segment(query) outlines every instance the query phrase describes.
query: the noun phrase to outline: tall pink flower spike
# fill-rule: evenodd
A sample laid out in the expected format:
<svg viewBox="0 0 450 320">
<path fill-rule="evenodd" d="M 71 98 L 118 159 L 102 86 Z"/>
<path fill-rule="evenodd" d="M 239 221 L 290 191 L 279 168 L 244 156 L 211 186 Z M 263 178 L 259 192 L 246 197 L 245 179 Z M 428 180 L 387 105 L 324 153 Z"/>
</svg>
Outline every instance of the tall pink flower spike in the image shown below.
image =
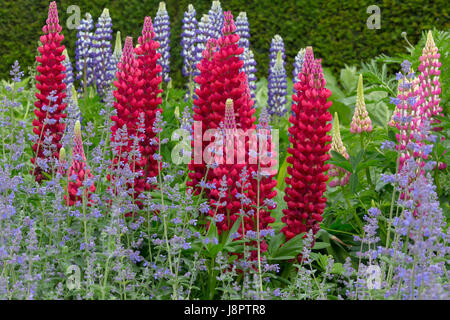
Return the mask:
<svg viewBox="0 0 450 320">
<path fill-rule="evenodd" d="M 420 71 L 419 78 L 420 91 L 419 92 L 419 99 L 418 103 L 420 106 L 421 115 L 430 119 L 434 116 L 440 115 L 442 108 L 439 104 L 440 100 L 439 96 L 441 92 L 441 86 L 439 80 L 441 63 L 439 61 L 440 55 L 433 39 L 431 31 L 428 31 L 427 40 L 421 57 L 419 58 L 421 63 L 418 69 Z"/>
</svg>

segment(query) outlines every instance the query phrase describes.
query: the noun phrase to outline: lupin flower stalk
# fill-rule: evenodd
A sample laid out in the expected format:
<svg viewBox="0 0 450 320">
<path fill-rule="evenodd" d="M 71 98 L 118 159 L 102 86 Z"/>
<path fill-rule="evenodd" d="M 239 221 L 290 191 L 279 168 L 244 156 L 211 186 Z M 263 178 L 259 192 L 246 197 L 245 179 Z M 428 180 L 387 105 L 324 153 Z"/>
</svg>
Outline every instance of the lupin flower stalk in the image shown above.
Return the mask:
<svg viewBox="0 0 450 320">
<path fill-rule="evenodd" d="M 439 79 L 441 71 L 440 70 L 441 64 L 439 61 L 440 55 L 434 41 L 431 31 L 428 31 L 426 43 L 421 57 L 419 58 L 421 63 L 418 69 L 420 72 L 419 76 L 420 88 L 418 99 L 419 99 L 418 103 L 420 106 L 420 114 L 429 119 L 440 114 L 442 112 L 442 108 L 439 104 L 440 100 L 439 96 L 441 92 L 441 87 Z"/>
<path fill-rule="evenodd" d="M 282 222 L 286 224 L 282 229 L 287 241 L 298 234 L 312 230 L 314 234 L 320 229 L 319 224 L 322 220 L 322 214 L 327 200 L 323 195 L 326 190 L 328 177 L 325 173 L 330 167 L 325 162 L 330 159 L 329 153 L 331 136 L 327 134 L 330 130 L 332 117 L 328 110 L 333 102 L 327 100 L 331 95 L 331 91 L 325 88 L 326 82 L 324 78 L 320 59 L 314 59 L 312 47 L 306 47 L 305 60 L 302 71 L 295 86 L 297 94 L 293 95 L 292 114 L 289 119 L 291 126 L 289 130 L 290 135 L 289 139 L 293 146 L 287 149 L 289 154 L 287 160 L 292 166 L 287 169 L 288 175 L 285 180 L 287 185 L 285 199 L 288 208 L 283 210 Z"/>
<path fill-rule="evenodd" d="M 347 159 L 349 159 L 349 156 L 341 138 L 339 124 L 339 120 L 338 115 L 336 112 L 334 116 L 334 121 L 332 129 L 332 139 L 331 146 L 330 150 L 337 152 Z M 339 185 L 342 186 L 346 185 L 349 181 L 351 173 L 341 167 L 337 167 L 332 164 L 331 163 L 328 172 L 328 177 L 335 177 L 329 183 L 329 187 L 334 187 Z"/>
<path fill-rule="evenodd" d="M 36 86 L 37 92 L 34 112 L 36 117 L 33 121 L 33 131 L 37 137 L 36 141 L 33 146 L 34 157 L 31 160 L 34 166 L 32 172 L 37 182 L 43 181 L 44 177 L 43 172 L 50 173 L 41 167 L 42 162 L 48 161 L 54 158 L 59 159 L 59 151 L 62 146 L 60 142 L 65 130 L 65 126 L 63 120 L 67 116 L 65 112 L 67 104 L 63 101 L 66 97 L 66 85 L 64 81 L 65 76 L 63 62 L 64 58 L 63 51 L 65 47 L 61 43 L 65 36 L 60 33 L 62 29 L 59 23 L 56 1 L 50 3 L 48 17 L 46 24 L 43 28 L 44 35 L 39 38 L 42 44 L 38 49 L 41 56 L 36 56 L 36 60 L 40 65 L 37 66 Z M 52 147 L 50 151 L 44 149 L 44 141 L 49 142 Z"/>
<path fill-rule="evenodd" d="M 94 26 L 92 17 L 90 13 L 86 13 L 85 18 L 81 20 L 79 27 L 78 25 L 77 39 L 75 45 L 76 73 L 76 79 L 81 81 L 81 82 L 85 92 L 88 85 L 89 86 L 93 83 L 94 75 L 94 63 L 91 56 L 91 49 L 94 36 L 92 31 Z"/>
<path fill-rule="evenodd" d="M 250 90 L 251 96 L 252 99 L 255 103 L 252 108 L 257 108 L 256 103 L 256 81 L 257 81 L 256 74 L 257 71 L 256 66 L 256 62 L 254 58 L 254 55 L 251 49 L 245 49 L 243 54 L 242 57 L 243 62 L 244 62 L 242 70 L 244 71 L 247 76 L 248 84 Z"/>
<path fill-rule="evenodd" d="M 66 75 L 63 81 L 66 85 L 66 89 L 71 91 L 71 86 L 72 88 L 74 79 L 73 77 L 73 68 L 70 59 L 68 55 L 67 49 L 64 49 L 63 54 L 65 57 L 65 59 L 63 61 L 63 65 L 65 68 L 65 75 Z"/>
<path fill-rule="evenodd" d="M 96 25 L 96 28 L 93 39 L 92 58 L 95 65 L 95 81 L 98 94 L 102 97 L 104 96 L 114 77 L 113 73 L 115 68 L 112 62 L 112 21 L 109 14 L 109 10 L 105 8 L 100 16 Z"/>
<path fill-rule="evenodd" d="M 183 76 L 190 78 L 193 76 L 193 72 L 195 60 L 195 51 L 196 31 L 198 23 L 196 17 L 196 12 L 192 4 L 188 4 L 188 10 L 184 14 L 181 37 L 181 42 L 182 50 L 181 55 L 184 59 L 184 64 L 182 70 Z"/>
<path fill-rule="evenodd" d="M 194 71 L 196 70 L 196 40 L 197 34 L 196 34 L 198 25 L 196 17 L 196 12 L 193 6 L 189 3 L 188 10 L 184 14 L 184 16 L 181 37 L 181 42 L 182 50 L 181 55 L 184 59 L 184 63 L 182 68 L 182 72 L 184 76 L 188 78 L 187 88 L 188 90 L 186 97 L 186 100 L 191 99 L 193 95 L 194 85 L 193 80 L 195 75 Z"/>
<path fill-rule="evenodd" d="M 245 49 L 249 49 L 250 47 L 250 34 L 249 23 L 248 21 L 246 12 L 240 12 L 237 18 L 236 19 L 236 34 L 240 35 L 239 46 L 244 48 Z"/>
<path fill-rule="evenodd" d="M 162 68 L 158 63 L 161 56 L 157 51 L 159 47 L 159 43 L 154 40 L 155 34 L 152 23 L 151 17 L 146 17 L 144 23 L 142 34 L 138 40 L 139 46 L 134 50 L 137 57 L 137 68 L 139 72 L 139 81 L 135 98 L 137 102 L 136 109 L 138 109 L 140 114 L 144 114 L 145 131 L 143 139 L 141 142 L 142 152 L 142 168 L 145 174 L 136 183 L 135 192 L 141 192 L 144 190 L 150 190 L 152 187 L 147 180 L 158 175 L 158 161 L 153 157 L 157 153 L 158 144 L 153 142 L 158 140 L 157 135 L 153 129 L 156 118 L 156 114 L 163 111 L 161 107 L 162 99 L 160 94 L 164 91 L 158 88 L 163 79 L 160 75 Z"/>
<path fill-rule="evenodd" d="M 226 100 L 232 98 L 234 111 L 237 115 L 236 122 L 244 132 L 255 127 L 253 115 L 255 111 L 252 107 L 253 103 L 250 97 L 245 73 L 240 71 L 243 63 L 238 57 L 244 50 L 238 46 L 239 36 L 234 33 L 235 29 L 233 18 L 230 12 L 225 12 L 225 22 L 222 31 L 224 35 L 217 40 L 210 39 L 203 53 L 203 58 L 198 67 L 201 73 L 195 80 L 200 86 L 196 91 L 196 96 L 193 120 L 202 122 L 202 131 L 196 133 L 194 128 L 194 159 L 189 165 L 189 180 L 186 185 L 193 188 L 195 193 L 199 195 L 201 188 L 200 183 L 208 170 L 203 158 L 199 164 L 195 160 L 195 150 L 201 150 L 202 154 L 209 143 L 203 141 L 202 137 L 207 129 L 219 129 L 225 118 Z M 231 170 L 222 166 L 209 170 L 205 181 L 210 182 L 227 174 L 230 189 L 237 181 L 244 165 L 235 164 Z M 220 231 L 225 230 L 230 226 L 241 206 L 239 201 L 229 201 L 230 219 L 220 226 Z M 216 190 L 205 190 L 208 198 L 218 195 Z"/>
<path fill-rule="evenodd" d="M 194 74 L 195 76 L 200 75 L 200 71 L 197 67 L 200 62 L 201 62 L 202 58 L 202 54 L 206 47 L 207 41 L 211 38 L 213 38 L 213 34 L 211 25 L 211 21 L 208 15 L 203 15 L 201 19 L 198 24 L 198 29 L 196 34 L 195 45 L 195 51 Z"/>
<path fill-rule="evenodd" d="M 423 140 L 422 131 L 425 122 L 430 121 L 420 111 L 420 105 L 417 101 L 417 96 L 419 95 L 420 87 L 419 79 L 411 68 L 411 63 L 406 60 L 402 63 L 402 72 L 397 73 L 397 78 L 399 82 L 398 89 L 398 93 L 396 98 L 391 98 L 391 102 L 395 104 L 396 106 L 389 125 L 398 129 L 396 136 L 398 143 L 396 147 L 399 152 L 399 171 L 409 157 L 414 157 L 418 163 L 420 168 L 424 166 L 424 159 L 427 159 L 427 155 L 413 150 L 418 148 L 408 148 L 408 144 L 412 143 L 419 147 L 423 145 Z"/>
<path fill-rule="evenodd" d="M 209 18 L 210 20 L 210 24 L 212 32 L 212 36 L 214 39 L 218 39 L 221 35 L 221 31 L 224 24 L 224 13 L 222 9 L 220 1 L 213 1 L 212 4 L 211 8 L 208 13 Z"/>
<path fill-rule="evenodd" d="M 141 111 L 137 108 L 137 101 L 135 96 L 136 88 L 138 88 L 138 84 L 141 80 L 137 61 L 134 54 L 133 41 L 131 37 L 126 37 L 125 44 L 121 61 L 118 65 L 118 70 L 116 74 L 117 80 L 113 83 L 116 88 L 113 92 L 115 98 L 114 107 L 117 111 L 116 115 L 110 116 L 113 123 L 111 130 L 111 145 L 115 145 L 114 150 L 113 166 L 120 168 L 121 164 L 133 166 L 133 164 L 128 162 L 128 154 L 133 150 L 133 142 L 131 137 L 138 135 L 136 123 Z M 116 141 L 116 137 L 119 137 L 118 130 L 122 130 L 125 126 L 128 136 L 126 141 Z M 108 175 L 109 180 L 115 179 Z"/>
<path fill-rule="evenodd" d="M 268 83 L 268 110 L 269 114 L 273 117 L 275 115 L 281 117 L 286 113 L 287 93 L 287 78 L 286 71 L 284 67 L 284 61 L 282 57 L 282 53 L 283 52 L 279 51 L 276 58 L 276 61 L 271 70 L 269 74 Z"/>
<path fill-rule="evenodd" d="M 81 126 L 79 121 L 76 121 L 74 129 L 74 144 L 72 156 L 72 163 L 68 171 L 68 198 L 65 194 L 66 205 L 73 206 L 80 202 L 89 200 L 91 194 L 95 192 L 96 188 L 92 179 L 92 175 L 87 165 L 86 157 L 84 151 L 81 132 Z"/>
<path fill-rule="evenodd" d="M 306 52 L 304 48 L 302 48 L 298 53 L 295 58 L 294 64 L 293 67 L 293 82 L 294 84 L 298 82 L 299 78 L 298 77 L 299 73 L 302 71 L 302 67 L 304 62 L 305 52 Z M 293 90 L 295 95 L 296 92 L 295 87 Z"/>
<path fill-rule="evenodd" d="M 362 74 L 360 74 L 357 87 L 357 93 L 356 104 L 353 116 L 350 127 L 350 132 L 355 133 L 368 132 L 372 132 L 372 123 L 368 113 L 366 109 L 364 97 L 363 86 L 363 79 Z"/>
<path fill-rule="evenodd" d="M 171 79 L 169 74 L 170 72 L 170 23 L 169 16 L 167 11 L 165 2 L 160 2 L 158 11 L 154 20 L 154 31 L 156 35 L 155 40 L 159 42 L 160 47 L 159 47 L 158 51 L 161 55 L 160 64 L 162 67 L 162 75 L 163 79 L 167 84 Z"/>
</svg>

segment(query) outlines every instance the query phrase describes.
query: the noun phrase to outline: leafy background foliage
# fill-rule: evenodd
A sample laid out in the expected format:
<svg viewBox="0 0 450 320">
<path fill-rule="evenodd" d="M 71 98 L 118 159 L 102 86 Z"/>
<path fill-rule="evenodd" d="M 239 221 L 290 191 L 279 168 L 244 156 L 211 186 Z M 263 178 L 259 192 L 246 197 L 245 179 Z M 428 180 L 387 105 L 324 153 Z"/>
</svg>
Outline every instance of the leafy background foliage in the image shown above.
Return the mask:
<svg viewBox="0 0 450 320">
<path fill-rule="evenodd" d="M 434 27 L 441 30 L 446 30 L 450 27 L 449 8 L 446 0 L 410 0 L 406 1 L 384 0 L 380 1 L 366 0 L 326 0 L 315 1 L 299 0 L 291 1 L 269 0 L 223 0 L 222 9 L 231 10 L 235 16 L 241 11 L 246 11 L 250 22 L 251 46 L 258 64 L 258 77 L 266 76 L 268 65 L 268 54 L 272 37 L 276 34 L 280 34 L 284 40 L 286 48 L 288 76 L 292 74 L 292 65 L 295 56 L 300 48 L 310 45 L 314 46 L 315 54 L 323 59 L 323 64 L 336 72 L 346 65 L 353 65 L 382 53 L 392 55 L 403 52 L 406 42 L 400 39 L 401 32 L 407 32 L 409 41 L 416 44 L 419 39 L 422 31 Z M 2 0 L 0 8 L 0 59 L 2 63 L 0 67 L 0 78 L 7 78 L 9 67 L 19 57 L 22 66 L 33 65 L 38 40 L 47 15 L 49 0 Z M 122 0 L 118 1 L 98 0 L 57 0 L 60 20 L 66 39 L 64 43 L 68 48 L 70 56 L 73 60 L 76 30 L 68 30 L 66 24 L 68 17 L 67 8 L 71 5 L 79 5 L 82 17 L 87 11 L 91 13 L 95 22 L 105 7 L 109 8 L 113 23 L 114 32 L 120 30 L 124 39 L 128 34 L 137 40 L 146 14 L 155 17 L 159 1 L 153 0 Z M 180 56 L 180 38 L 183 15 L 189 3 L 193 4 L 197 12 L 197 19 L 208 12 L 212 2 L 208 0 L 167 0 L 166 2 L 171 21 L 171 73 L 176 85 L 181 87 L 184 82 L 181 72 L 182 60 Z M 369 15 L 366 11 L 369 5 L 378 5 L 381 10 L 381 30 L 368 29 L 366 23 Z"/>
</svg>

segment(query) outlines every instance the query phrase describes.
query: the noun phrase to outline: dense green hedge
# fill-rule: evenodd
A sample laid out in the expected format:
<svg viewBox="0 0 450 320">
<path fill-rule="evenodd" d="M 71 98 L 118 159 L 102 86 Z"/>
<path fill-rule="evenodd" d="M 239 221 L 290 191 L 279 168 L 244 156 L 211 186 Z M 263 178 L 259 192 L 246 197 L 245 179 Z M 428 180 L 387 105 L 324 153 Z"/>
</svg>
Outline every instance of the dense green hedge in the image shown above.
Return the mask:
<svg viewBox="0 0 450 320">
<path fill-rule="evenodd" d="M 448 29 L 450 25 L 448 0 L 407 0 L 403 1 L 385 0 L 319 0 L 315 1 L 303 0 L 254 0 L 225 0 L 221 2 L 224 10 L 231 10 L 235 16 L 241 11 L 246 11 L 249 17 L 251 33 L 251 46 L 254 51 L 258 65 L 258 76 L 263 76 L 267 73 L 268 55 L 271 39 L 277 33 L 283 37 L 286 47 L 288 75 L 292 75 L 292 64 L 298 49 L 312 44 L 317 56 L 322 58 L 323 65 L 337 69 L 345 65 L 356 64 L 382 53 L 389 55 L 404 51 L 405 42 L 400 35 L 402 31 L 406 31 L 411 42 L 416 43 L 422 30 L 431 28 Z M 0 7 L 0 78 L 7 77 L 10 66 L 17 58 L 23 67 L 30 65 L 34 62 L 36 44 L 47 15 L 48 0 L 2 0 Z M 80 5 L 82 14 L 89 11 L 96 21 L 104 7 L 109 8 L 113 21 L 114 31 L 121 30 L 123 37 L 130 34 L 135 40 L 139 34 L 146 14 L 155 17 L 159 0 L 62 0 L 57 1 L 60 19 L 65 37 L 65 44 L 73 59 L 76 30 L 68 30 L 65 23 L 68 17 L 67 8 L 74 4 Z M 166 0 L 167 7 L 172 23 L 171 43 L 172 51 L 171 70 L 177 85 L 181 84 L 182 79 L 181 72 L 180 41 L 181 21 L 188 4 L 192 3 L 197 11 L 197 19 L 209 10 L 212 1 L 204 0 Z M 370 14 L 366 13 L 368 5 L 377 4 L 381 10 L 381 29 L 367 29 L 366 22 Z"/>
</svg>

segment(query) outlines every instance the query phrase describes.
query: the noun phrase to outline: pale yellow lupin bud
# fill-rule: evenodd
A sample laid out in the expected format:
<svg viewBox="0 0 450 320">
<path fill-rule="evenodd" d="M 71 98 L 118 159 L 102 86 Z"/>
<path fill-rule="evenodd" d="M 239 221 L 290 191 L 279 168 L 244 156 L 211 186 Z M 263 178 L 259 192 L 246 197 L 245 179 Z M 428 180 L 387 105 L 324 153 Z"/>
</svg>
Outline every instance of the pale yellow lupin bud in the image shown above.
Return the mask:
<svg viewBox="0 0 450 320">
<path fill-rule="evenodd" d="M 74 132 L 75 136 L 81 136 L 81 125 L 79 120 L 77 120 L 74 127 Z"/>
<path fill-rule="evenodd" d="M 78 105 L 78 98 L 76 90 L 73 84 L 71 87 L 71 89 L 72 99 L 75 104 Z"/>
<path fill-rule="evenodd" d="M 68 54 L 67 49 L 64 49 L 63 51 L 63 55 L 64 55 L 66 59 L 70 59 L 69 58 Z"/>
<path fill-rule="evenodd" d="M 240 12 L 239 15 L 239 17 L 244 18 L 248 17 L 247 16 L 246 12 Z"/>
<path fill-rule="evenodd" d="M 213 1 L 212 4 L 212 10 L 216 10 L 216 11 L 220 8 L 221 4 L 220 1 Z"/>
<path fill-rule="evenodd" d="M 122 49 L 121 32 L 117 30 L 116 37 L 114 52 L 114 56 L 118 57 L 120 60 L 120 58 L 122 55 Z"/>
<path fill-rule="evenodd" d="M 207 14 L 203 14 L 202 19 L 201 17 L 201 22 L 205 24 L 208 24 L 209 22 L 209 15 Z"/>
<path fill-rule="evenodd" d="M 102 13 L 103 16 L 110 16 L 109 11 L 109 9 L 105 8 L 104 9 Z"/>
<path fill-rule="evenodd" d="M 191 12 L 195 9 L 194 8 L 192 4 L 189 4 L 188 7 L 188 11 Z"/>
<path fill-rule="evenodd" d="M 166 12 L 166 4 L 165 2 L 161 2 L 160 1 L 159 6 L 157 14 L 162 14 L 160 13 Z"/>
<path fill-rule="evenodd" d="M 431 30 L 429 30 L 427 36 L 427 38 L 424 51 L 426 50 L 426 52 L 435 54 L 436 52 L 437 54 L 438 49 L 435 44 L 432 34 Z"/>
<path fill-rule="evenodd" d="M 233 99 L 229 98 L 226 100 L 226 110 L 230 110 L 233 106 Z"/>
<path fill-rule="evenodd" d="M 364 97 L 363 86 L 363 78 L 361 73 L 358 82 L 357 91 L 356 104 L 350 128 L 351 133 L 360 133 L 364 131 L 368 132 L 372 131 L 372 123 L 368 113 L 366 109 Z"/>
<path fill-rule="evenodd" d="M 174 109 L 174 114 L 177 119 L 179 120 L 180 118 L 180 113 L 179 106 L 176 106 L 175 111 Z"/>
<path fill-rule="evenodd" d="M 283 62 L 282 53 L 281 51 L 278 51 L 277 54 L 275 66 L 278 68 L 281 68 L 283 66 Z"/>
<path fill-rule="evenodd" d="M 63 146 L 60 150 L 59 155 L 59 160 L 61 163 L 65 161 L 66 159 L 66 152 L 64 147 Z"/>
<path fill-rule="evenodd" d="M 333 122 L 332 133 L 332 137 L 331 150 L 333 150 L 339 153 L 345 157 L 346 159 L 350 158 L 348 154 L 341 138 L 340 131 L 338 114 L 335 111 Z"/>
</svg>

